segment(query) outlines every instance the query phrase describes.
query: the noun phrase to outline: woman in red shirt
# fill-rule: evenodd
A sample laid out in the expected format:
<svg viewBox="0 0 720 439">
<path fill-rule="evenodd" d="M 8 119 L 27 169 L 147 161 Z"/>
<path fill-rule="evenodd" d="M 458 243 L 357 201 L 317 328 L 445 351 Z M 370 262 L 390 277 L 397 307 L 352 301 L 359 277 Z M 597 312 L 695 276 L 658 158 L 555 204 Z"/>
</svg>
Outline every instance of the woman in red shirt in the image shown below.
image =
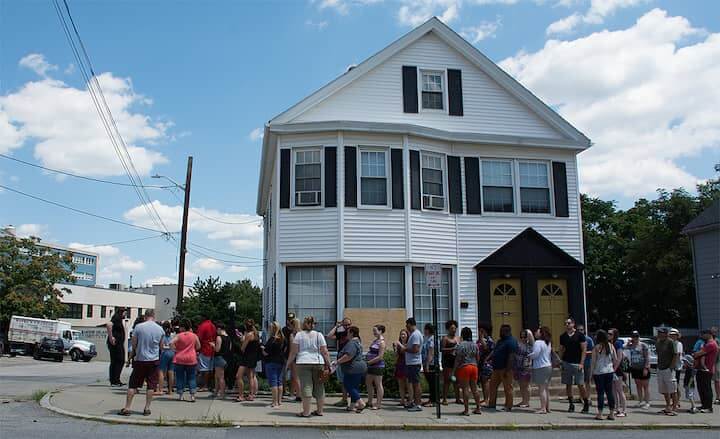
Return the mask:
<svg viewBox="0 0 720 439">
<path fill-rule="evenodd" d="M 179 326 L 180 332 L 175 336 L 171 342 L 171 346 L 175 351 L 175 355 L 173 361 L 175 369 L 178 400 L 183 400 L 183 393 L 187 385 L 190 391 L 190 402 L 195 402 L 195 395 L 197 387 L 196 379 L 197 357 L 197 352 L 201 346 L 199 338 L 191 330 L 191 322 L 187 319 L 182 319 Z"/>
</svg>

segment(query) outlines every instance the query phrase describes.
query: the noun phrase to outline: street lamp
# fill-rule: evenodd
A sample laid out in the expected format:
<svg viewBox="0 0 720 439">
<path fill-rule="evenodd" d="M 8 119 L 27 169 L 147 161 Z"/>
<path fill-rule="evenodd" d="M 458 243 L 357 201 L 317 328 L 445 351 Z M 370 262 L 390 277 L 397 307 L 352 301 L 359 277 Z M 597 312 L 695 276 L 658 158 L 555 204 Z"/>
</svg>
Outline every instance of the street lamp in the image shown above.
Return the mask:
<svg viewBox="0 0 720 439">
<path fill-rule="evenodd" d="M 151 178 L 158 179 L 163 178 L 167 180 L 171 183 L 177 188 L 183 191 L 185 191 L 185 187 L 177 182 L 171 178 L 167 176 L 156 174 L 151 176 Z"/>
</svg>

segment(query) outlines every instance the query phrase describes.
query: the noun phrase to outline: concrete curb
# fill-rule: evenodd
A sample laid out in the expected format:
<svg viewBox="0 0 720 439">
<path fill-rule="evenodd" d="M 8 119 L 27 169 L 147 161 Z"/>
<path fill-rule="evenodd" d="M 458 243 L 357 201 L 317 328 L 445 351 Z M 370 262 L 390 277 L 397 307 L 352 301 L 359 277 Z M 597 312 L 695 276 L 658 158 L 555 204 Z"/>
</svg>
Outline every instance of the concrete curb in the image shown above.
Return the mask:
<svg viewBox="0 0 720 439">
<path fill-rule="evenodd" d="M 299 422 L 295 421 L 285 422 L 233 421 L 195 420 L 154 420 L 131 418 L 115 418 L 77 413 L 57 407 L 52 404 L 52 396 L 60 392 L 56 391 L 47 393 L 39 402 L 41 407 L 58 414 L 79 419 L 115 424 L 137 425 L 162 427 L 169 426 L 184 426 L 214 428 L 245 427 L 319 429 L 336 430 L 367 430 L 376 431 L 380 430 L 397 431 L 469 431 L 484 430 L 507 431 L 532 430 L 648 430 L 675 429 L 720 430 L 720 426 L 716 426 L 708 424 L 684 424 L 680 423 L 668 424 L 625 424 L 571 423 L 555 424 L 551 423 L 539 424 L 419 424 L 415 423 L 394 425 L 378 424 L 364 424 L 342 425 L 318 422 Z"/>
</svg>

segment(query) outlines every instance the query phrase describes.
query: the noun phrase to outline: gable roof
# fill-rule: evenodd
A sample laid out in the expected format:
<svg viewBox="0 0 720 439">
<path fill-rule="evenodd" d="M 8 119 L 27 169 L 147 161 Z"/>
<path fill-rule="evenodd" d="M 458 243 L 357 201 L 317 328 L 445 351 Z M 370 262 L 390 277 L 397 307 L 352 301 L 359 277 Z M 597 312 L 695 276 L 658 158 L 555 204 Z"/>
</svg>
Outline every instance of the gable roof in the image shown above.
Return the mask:
<svg viewBox="0 0 720 439">
<path fill-rule="evenodd" d="M 720 226 L 720 199 L 716 199 L 710 206 L 703 211 L 694 219 L 683 228 L 682 233 L 687 234 L 691 234 L 700 232 Z"/>
<path fill-rule="evenodd" d="M 584 265 L 531 227 L 529 227 L 477 264 L 475 269 L 496 267 L 511 268 L 582 268 Z"/>
</svg>

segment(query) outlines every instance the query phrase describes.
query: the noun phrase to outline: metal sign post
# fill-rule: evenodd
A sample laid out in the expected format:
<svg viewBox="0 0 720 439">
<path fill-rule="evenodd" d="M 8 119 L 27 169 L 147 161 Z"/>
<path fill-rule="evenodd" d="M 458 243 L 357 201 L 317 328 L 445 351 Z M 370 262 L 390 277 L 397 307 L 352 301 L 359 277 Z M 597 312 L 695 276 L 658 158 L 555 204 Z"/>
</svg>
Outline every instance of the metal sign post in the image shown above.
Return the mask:
<svg viewBox="0 0 720 439">
<path fill-rule="evenodd" d="M 432 311 L 433 326 L 435 330 L 434 339 L 434 352 L 433 361 L 434 373 L 433 378 L 436 391 L 436 397 L 437 401 L 434 401 L 436 409 L 436 415 L 439 420 L 441 417 L 441 407 L 439 395 L 440 385 L 440 380 L 439 373 L 440 367 L 439 360 L 440 354 L 439 350 L 437 302 L 437 289 L 441 287 L 442 268 L 440 264 L 425 264 L 425 275 L 427 287 L 431 289 L 432 303 Z"/>
</svg>

